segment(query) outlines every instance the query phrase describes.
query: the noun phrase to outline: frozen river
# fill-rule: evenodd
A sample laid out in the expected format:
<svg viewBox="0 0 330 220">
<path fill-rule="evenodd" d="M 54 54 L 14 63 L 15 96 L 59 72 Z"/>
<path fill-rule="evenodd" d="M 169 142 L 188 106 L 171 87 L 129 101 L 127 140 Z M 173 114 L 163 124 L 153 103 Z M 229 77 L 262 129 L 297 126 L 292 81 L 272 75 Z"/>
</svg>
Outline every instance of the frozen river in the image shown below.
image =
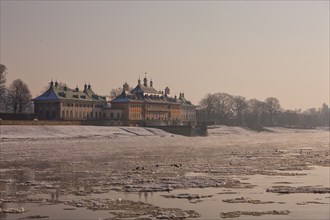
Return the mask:
<svg viewBox="0 0 330 220">
<path fill-rule="evenodd" d="M 138 218 L 142 219 L 179 218 L 220 219 L 224 218 L 257 219 L 329 219 L 330 183 L 329 131 L 324 129 L 303 130 L 272 128 L 267 132 L 256 132 L 241 128 L 223 126 L 210 128 L 208 137 L 186 137 L 170 134 L 157 129 L 128 127 L 58 126 L 1 126 L 0 171 L 1 219 L 33 218 L 62 219 L 107 219 Z"/>
</svg>

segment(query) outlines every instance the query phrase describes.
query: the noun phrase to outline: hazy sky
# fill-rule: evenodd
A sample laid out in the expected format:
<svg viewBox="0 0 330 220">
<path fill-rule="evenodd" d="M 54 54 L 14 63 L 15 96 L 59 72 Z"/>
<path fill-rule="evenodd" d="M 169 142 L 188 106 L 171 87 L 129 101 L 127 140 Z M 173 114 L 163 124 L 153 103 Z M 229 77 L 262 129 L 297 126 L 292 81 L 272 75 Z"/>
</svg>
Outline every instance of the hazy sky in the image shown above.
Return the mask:
<svg viewBox="0 0 330 220">
<path fill-rule="evenodd" d="M 97 94 L 108 95 L 111 89 L 121 86 L 126 80 L 130 86 L 136 86 L 139 75 L 143 79 L 145 71 L 153 79 L 155 89 L 162 90 L 169 85 L 172 95 L 184 92 L 186 97 L 196 104 L 208 93 L 223 92 L 263 100 L 267 97 L 277 97 L 284 108 L 288 109 L 320 107 L 323 102 L 329 103 L 329 1 L 197 1 L 144 1 L 126 1 L 122 2 L 108 1 L 1 1 L 1 53 L 0 62 L 8 67 L 7 85 L 18 77 L 27 83 L 34 97 L 47 85 L 52 78 L 67 83 L 71 88 L 77 85 L 82 89 L 84 82 L 90 82 Z"/>
</svg>

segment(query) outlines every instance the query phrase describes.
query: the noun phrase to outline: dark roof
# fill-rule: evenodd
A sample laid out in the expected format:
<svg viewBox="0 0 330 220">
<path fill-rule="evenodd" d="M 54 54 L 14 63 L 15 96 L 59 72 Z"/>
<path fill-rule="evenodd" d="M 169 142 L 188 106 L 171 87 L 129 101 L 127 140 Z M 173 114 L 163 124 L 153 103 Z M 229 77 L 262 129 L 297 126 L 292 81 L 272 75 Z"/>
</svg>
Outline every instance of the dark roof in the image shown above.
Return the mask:
<svg viewBox="0 0 330 220">
<path fill-rule="evenodd" d="M 146 86 L 141 84 L 139 79 L 137 86 L 132 90 L 130 91 L 124 91 L 110 102 L 114 103 L 118 103 L 135 102 L 146 102 L 151 103 L 166 104 L 170 104 L 192 105 L 190 101 L 187 101 L 183 96 L 181 100 L 181 94 L 179 99 L 175 97 L 171 97 L 167 95 L 165 95 L 161 92 L 157 91 L 156 89 L 151 86 Z"/>
<path fill-rule="evenodd" d="M 34 99 L 33 100 L 33 101 L 37 101 L 58 100 L 71 100 L 92 101 L 106 101 L 106 99 L 104 96 L 100 96 L 95 93 L 94 92 L 90 87 L 90 85 L 88 89 L 87 87 L 82 91 L 80 91 L 76 89 L 75 90 L 64 87 L 64 88 L 58 86 L 52 85 L 51 85 L 47 91 L 46 91 L 42 94 Z"/>
<path fill-rule="evenodd" d="M 124 91 L 110 102 L 116 103 L 135 102 L 147 102 L 151 103 L 168 104 L 169 102 L 165 96 L 159 93 L 157 94 L 151 94 L 135 93 Z"/>
<path fill-rule="evenodd" d="M 182 103 L 184 105 L 192 105 L 192 103 L 186 99 L 184 98 L 186 97 L 180 96 L 182 97 L 178 97 L 180 98 L 178 99 L 180 103 Z"/>
<path fill-rule="evenodd" d="M 137 85 L 134 89 L 130 91 L 130 93 L 135 94 L 142 94 L 144 95 L 145 93 L 152 94 L 160 94 L 157 90 L 152 87 L 148 86 L 147 87 L 141 84 L 139 85 Z"/>
</svg>

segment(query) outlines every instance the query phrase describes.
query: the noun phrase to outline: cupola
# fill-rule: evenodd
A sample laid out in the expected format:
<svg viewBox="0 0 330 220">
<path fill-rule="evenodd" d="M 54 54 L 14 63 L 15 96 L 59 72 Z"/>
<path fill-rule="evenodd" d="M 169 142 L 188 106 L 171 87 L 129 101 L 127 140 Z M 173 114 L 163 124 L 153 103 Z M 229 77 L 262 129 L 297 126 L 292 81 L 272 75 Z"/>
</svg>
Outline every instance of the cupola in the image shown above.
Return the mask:
<svg viewBox="0 0 330 220">
<path fill-rule="evenodd" d="M 127 82 L 126 81 L 123 85 L 123 91 L 128 91 L 129 90 L 129 86 Z"/>
<path fill-rule="evenodd" d="M 148 81 L 146 77 L 144 79 L 144 86 L 147 87 L 148 85 Z"/>
</svg>

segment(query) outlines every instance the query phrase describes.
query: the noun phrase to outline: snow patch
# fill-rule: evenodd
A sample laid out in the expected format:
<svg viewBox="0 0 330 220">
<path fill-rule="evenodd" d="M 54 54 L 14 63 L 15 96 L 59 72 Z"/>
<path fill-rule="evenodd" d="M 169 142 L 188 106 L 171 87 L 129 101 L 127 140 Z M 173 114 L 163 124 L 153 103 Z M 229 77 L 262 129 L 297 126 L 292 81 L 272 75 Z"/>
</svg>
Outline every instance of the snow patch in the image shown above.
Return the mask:
<svg viewBox="0 0 330 220">
<path fill-rule="evenodd" d="M 153 128 L 131 127 L 114 127 L 92 126 L 42 126 L 28 125 L 24 126 L 8 125 L 4 125 L 0 127 L 0 139 L 37 139 L 60 138 L 88 138 L 95 137 L 99 138 L 126 137 L 143 136 L 141 137 L 156 136 L 169 136 L 173 135 L 162 130 Z"/>
</svg>

